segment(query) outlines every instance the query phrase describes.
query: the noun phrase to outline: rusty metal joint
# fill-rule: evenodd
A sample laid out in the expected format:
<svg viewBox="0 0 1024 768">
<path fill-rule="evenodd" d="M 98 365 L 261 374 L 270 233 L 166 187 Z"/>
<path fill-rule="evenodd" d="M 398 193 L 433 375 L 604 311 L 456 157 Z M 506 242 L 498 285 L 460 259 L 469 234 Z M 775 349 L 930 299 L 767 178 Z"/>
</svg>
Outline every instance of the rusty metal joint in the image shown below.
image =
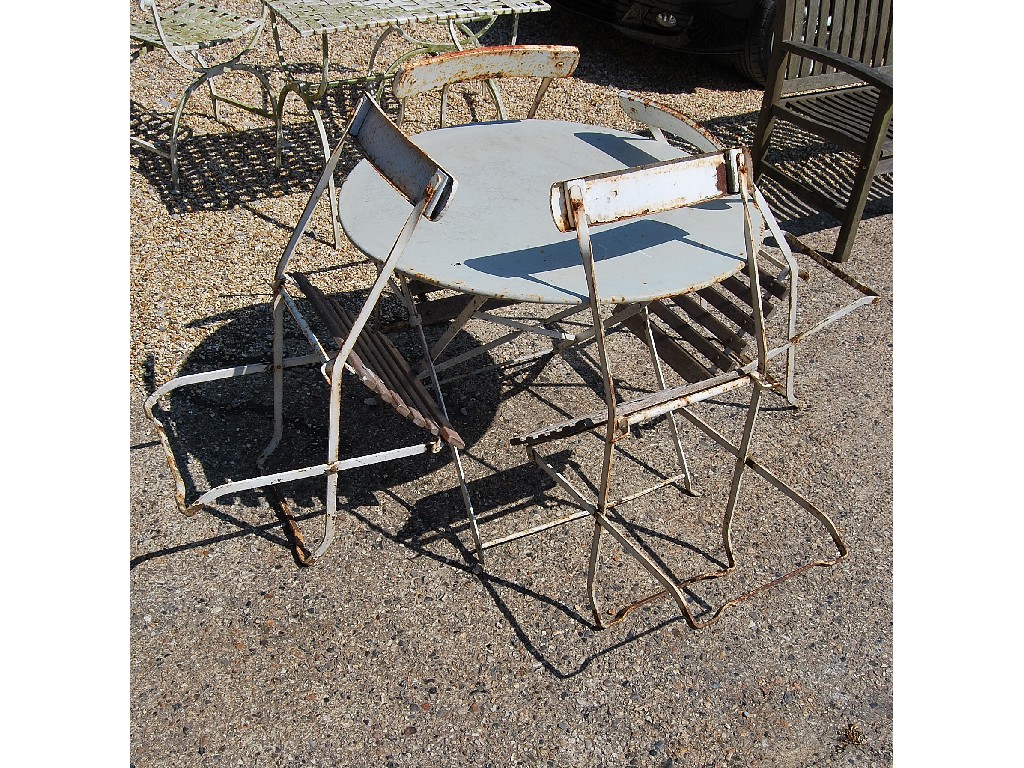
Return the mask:
<svg viewBox="0 0 1024 768">
<path fill-rule="evenodd" d="M 630 425 L 628 417 L 622 416 L 615 417 L 615 429 L 618 434 L 611 440 L 614 444 L 628 437 L 630 433 Z"/>
</svg>

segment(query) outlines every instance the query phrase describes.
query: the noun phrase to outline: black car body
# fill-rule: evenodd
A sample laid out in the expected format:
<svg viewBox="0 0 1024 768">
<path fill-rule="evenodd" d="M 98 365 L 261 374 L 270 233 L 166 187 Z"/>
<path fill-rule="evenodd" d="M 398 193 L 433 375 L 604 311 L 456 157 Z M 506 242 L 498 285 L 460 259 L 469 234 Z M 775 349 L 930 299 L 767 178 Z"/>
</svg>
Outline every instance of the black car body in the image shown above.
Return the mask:
<svg viewBox="0 0 1024 768">
<path fill-rule="evenodd" d="M 550 0 L 553 4 L 609 25 L 627 36 L 662 47 L 697 54 L 716 54 L 729 59 L 746 75 L 757 82 L 764 84 L 770 50 L 776 0 Z"/>
</svg>

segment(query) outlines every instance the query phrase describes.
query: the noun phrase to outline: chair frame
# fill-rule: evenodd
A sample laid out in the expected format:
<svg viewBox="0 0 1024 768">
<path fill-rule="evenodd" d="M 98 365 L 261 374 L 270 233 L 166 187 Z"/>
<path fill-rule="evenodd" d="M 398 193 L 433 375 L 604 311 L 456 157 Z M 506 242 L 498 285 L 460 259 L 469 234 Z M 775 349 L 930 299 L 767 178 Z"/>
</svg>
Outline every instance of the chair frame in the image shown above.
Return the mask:
<svg viewBox="0 0 1024 768">
<path fill-rule="evenodd" d="M 176 106 L 171 126 L 171 132 L 167 149 L 138 136 L 130 135 L 130 142 L 170 160 L 172 189 L 180 193 L 180 179 L 178 155 L 178 130 L 186 104 L 194 92 L 205 84 L 209 87 L 216 121 L 221 121 L 221 103 L 227 104 L 275 121 L 277 117 L 274 94 L 267 76 L 257 69 L 240 61 L 257 42 L 264 28 L 268 11 L 265 5 L 260 19 L 249 21 L 248 25 L 240 25 L 223 37 L 204 36 L 201 29 L 194 32 L 192 41 L 180 45 L 164 26 L 183 5 L 161 16 L 156 0 L 139 0 L 139 8 L 150 13 L 158 39 L 132 37 L 135 47 L 130 56 L 130 62 L 134 62 L 142 53 L 161 49 L 165 50 L 172 60 L 184 69 L 199 75 L 184 91 Z M 213 79 L 229 71 L 245 72 L 257 78 L 269 109 L 243 103 L 217 92 Z M 228 60 L 210 65 L 203 57 L 200 51 L 237 41 L 246 37 L 242 50 Z M 232 16 L 226 12 L 196 3 L 190 3 L 186 6 L 195 13 L 207 13 L 213 16 Z"/>
<path fill-rule="evenodd" d="M 762 311 L 757 248 L 754 241 L 752 213 L 755 209 L 783 243 L 784 239 L 760 193 L 750 194 L 750 159 L 748 150 L 730 149 L 709 154 L 557 183 L 552 188 L 552 215 L 560 231 L 575 231 L 590 291 L 590 307 L 603 380 L 604 410 L 514 438 L 510 443 L 525 446 L 529 457 L 594 518 L 587 577 L 587 592 L 596 626 L 603 628 L 620 621 L 635 608 L 671 596 L 690 627 L 698 629 L 717 621 L 725 610 L 775 584 L 815 566 L 831 566 L 846 557 L 849 551 L 831 518 L 771 472 L 751 452 L 750 447 L 763 392 L 768 386 L 768 362 L 793 348 L 794 339 L 769 350 Z M 742 368 L 704 381 L 667 389 L 659 374 L 660 391 L 625 403 L 617 401 L 610 357 L 606 349 L 605 324 L 601 317 L 590 231 L 592 227 L 715 199 L 739 192 L 743 201 L 747 272 L 755 329 L 756 359 Z M 670 413 L 679 413 L 736 457 L 722 528 L 722 538 L 727 560 L 726 568 L 692 577 L 679 583 L 636 547 L 608 517 L 609 509 L 674 482 L 674 477 L 615 501 L 609 500 L 615 443 L 629 435 L 631 427 Z M 836 558 L 814 560 L 762 586 L 726 601 L 706 620 L 697 620 L 686 602 L 681 588 L 690 583 L 726 576 L 737 567 L 731 533 L 745 469 L 752 469 L 817 520 L 825 529 L 837 549 Z M 601 537 L 607 531 L 662 587 L 661 591 L 629 603 L 607 624 L 597 602 L 596 587 Z M 594 430 L 603 430 L 604 451 L 599 483 L 593 499 L 579 490 L 537 450 L 547 442 Z M 748 385 L 752 390 L 741 439 L 736 444 L 691 411 L 692 405 Z M 649 344 L 656 372 L 659 366 L 654 341 Z"/>
<path fill-rule="evenodd" d="M 785 366 L 785 385 L 770 380 L 773 389 L 795 407 L 802 405 L 796 395 L 795 379 L 797 366 L 796 355 L 798 343 L 860 307 L 876 303 L 881 298 L 878 292 L 855 279 L 815 250 L 811 249 L 790 233 L 781 230 L 758 189 L 754 185 L 752 193 L 759 208 L 769 213 L 765 221 L 784 259 L 780 263 L 765 250 L 760 253 L 761 261 L 777 270 L 774 274 L 761 270 L 761 284 L 769 286 L 765 294 L 786 300 L 788 313 L 786 321 L 790 345 Z M 656 140 L 669 143 L 665 134 L 670 133 L 706 153 L 725 150 L 718 140 L 685 114 L 667 105 L 620 91 L 620 106 L 627 115 L 646 126 Z M 799 269 L 793 255 L 794 251 L 803 254 L 861 295 L 806 331 L 798 331 L 798 278 L 805 282 L 811 280 L 811 272 Z M 695 318 L 702 308 L 720 306 L 721 299 L 714 296 L 714 289 L 697 292 L 700 304 L 687 302 L 683 308 L 692 323 L 705 326 L 703 340 L 690 333 L 687 339 L 691 344 L 718 344 L 722 349 L 705 351 L 705 357 L 721 358 L 718 367 L 725 371 L 745 364 L 746 353 L 741 353 L 730 328 L 719 328 L 709 319 Z M 712 375 L 717 371 L 695 371 L 686 354 L 678 354 L 667 360 L 678 373 L 689 380 Z M 670 313 L 679 309 L 670 306 L 668 302 L 659 302 L 648 307 L 659 317 L 667 322 L 678 335 L 687 331 Z M 645 329 L 637 329 L 637 323 L 628 324 L 629 329 L 650 344 L 650 322 Z M 661 337 L 659 345 L 668 353 L 673 353 L 678 345 Z M 733 316 L 731 321 L 737 325 L 740 318 Z"/>
<path fill-rule="evenodd" d="M 400 397 L 387 397 L 376 376 L 353 364 L 354 350 L 386 286 L 393 281 L 394 272 L 411 237 L 421 221 L 440 219 L 458 185 L 455 179 L 404 136 L 368 94 L 360 102 L 305 207 L 276 268 L 273 283 L 273 361 L 266 363 L 243 365 L 177 377 L 155 390 L 145 403 L 145 411 L 159 434 L 175 484 L 177 506 L 184 515 L 191 516 L 223 495 L 258 488 L 267 488 L 273 503 L 284 516 L 300 564 L 311 565 L 321 557 L 334 540 L 339 472 L 355 468 L 439 450 L 443 441 L 450 445 L 478 546 L 480 541 L 458 452 L 462 440 L 454 431 L 432 424 L 430 440 L 409 446 L 341 460 L 340 455 L 341 390 L 343 370 L 358 374 L 366 384 L 403 415 L 424 427 L 402 404 Z M 310 327 L 287 289 L 303 282 L 303 277 L 286 271 L 314 209 L 325 191 L 349 138 L 356 142 L 373 165 L 413 206 L 357 317 L 350 323 L 346 337 L 335 339 L 340 349 L 329 353 Z M 246 480 L 225 483 L 209 490 L 190 502 L 186 500 L 184 483 L 164 425 L 152 411 L 159 400 L 180 387 L 228 378 L 267 372 L 272 373 L 274 406 L 273 435 L 256 462 L 262 474 Z M 324 463 L 278 473 L 266 473 L 266 463 L 281 442 L 284 426 L 284 369 L 317 363 L 330 389 L 327 457 Z M 326 475 L 327 482 L 323 536 L 315 549 L 308 548 L 286 504 L 272 489 L 285 482 Z M 284 318 L 287 310 L 311 347 L 312 354 L 284 357 Z M 432 376 L 440 418 L 448 419 L 436 374 Z M 406 305 L 413 314 L 411 324 L 420 327 L 408 289 L 401 292 Z M 420 330 L 420 343 L 426 352 L 426 340 Z"/>
</svg>

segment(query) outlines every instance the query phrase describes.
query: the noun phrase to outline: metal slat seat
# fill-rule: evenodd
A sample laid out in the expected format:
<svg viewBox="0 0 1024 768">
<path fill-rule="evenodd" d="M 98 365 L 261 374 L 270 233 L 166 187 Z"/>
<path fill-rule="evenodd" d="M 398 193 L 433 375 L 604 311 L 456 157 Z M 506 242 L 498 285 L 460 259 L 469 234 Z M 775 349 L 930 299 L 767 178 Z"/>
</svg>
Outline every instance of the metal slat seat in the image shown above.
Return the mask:
<svg viewBox="0 0 1024 768">
<path fill-rule="evenodd" d="M 458 186 L 454 178 L 411 142 L 368 95 L 360 101 L 342 137 L 331 154 L 279 260 L 273 278 L 273 342 L 271 363 L 237 365 L 203 373 L 180 376 L 159 387 L 147 400 L 144 409 L 158 431 L 176 487 L 176 500 L 180 511 L 189 516 L 224 495 L 264 487 L 284 522 L 298 562 L 310 566 L 326 552 L 335 537 L 339 475 L 346 471 L 438 451 L 445 442 L 451 450 L 479 552 L 480 539 L 458 453 L 466 444 L 447 418 L 440 386 L 428 357 L 434 395 L 418 380 L 400 352 L 382 333 L 367 325 L 385 289 L 396 278 L 426 357 L 429 349 L 404 276 L 394 273 L 420 222 L 431 222 L 443 215 Z M 357 143 L 370 166 L 409 203 L 408 215 L 355 318 L 335 299 L 327 296 L 303 274 L 286 271 L 317 204 L 326 190 L 349 139 Z M 165 428 L 153 410 L 161 398 L 182 387 L 256 373 L 270 373 L 273 379 L 274 415 L 272 438 L 256 461 L 262 475 L 215 486 L 190 503 L 185 498 L 185 484 Z M 265 465 L 283 439 L 285 368 L 318 364 L 330 389 L 326 461 L 316 465 L 268 473 Z M 352 371 L 366 386 L 403 417 L 429 433 L 428 439 L 380 451 L 379 443 L 387 438 L 387 427 L 382 425 L 380 434 L 362 434 L 346 441 L 346 459 L 341 456 L 343 410 L 341 392 L 343 370 Z M 327 479 L 323 535 L 317 547 L 307 547 L 294 515 L 275 489 L 280 484 L 316 477 Z M 337 353 L 328 353 L 288 290 L 297 287 L 308 299 L 338 345 Z M 285 358 L 284 323 L 289 314 L 310 346 L 311 354 Z M 371 452 L 360 452 L 361 445 L 371 445 Z"/>
<path fill-rule="evenodd" d="M 414 373 L 403 355 L 388 337 L 371 327 L 365 327 L 359 335 L 348 362 L 359 380 L 403 417 L 453 446 L 464 449 L 465 443 L 421 381 Z M 303 294 L 309 300 L 339 346 L 343 344 L 353 327 L 354 319 L 337 300 L 327 296 L 302 273 L 291 273 Z"/>
</svg>

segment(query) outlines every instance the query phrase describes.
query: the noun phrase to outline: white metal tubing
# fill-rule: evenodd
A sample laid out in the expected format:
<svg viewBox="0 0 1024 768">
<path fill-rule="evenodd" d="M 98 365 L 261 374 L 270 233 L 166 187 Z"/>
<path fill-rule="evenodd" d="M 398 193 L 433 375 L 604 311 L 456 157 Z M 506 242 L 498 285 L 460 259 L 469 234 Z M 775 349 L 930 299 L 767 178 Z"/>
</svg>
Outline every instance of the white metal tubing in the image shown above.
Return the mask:
<svg viewBox="0 0 1024 768">
<path fill-rule="evenodd" d="M 728 501 L 723 519 L 722 532 L 723 543 L 727 557 L 727 571 L 732 570 L 736 563 L 731 540 L 731 526 L 742 483 L 742 475 L 746 465 L 759 408 L 762 389 L 760 382 L 755 380 L 753 387 L 743 434 L 740 445 L 736 453 L 736 461 Z"/>
<path fill-rule="evenodd" d="M 337 205 L 337 193 L 333 170 L 328 175 L 328 193 L 334 248 L 338 249 L 340 245 L 340 229 Z M 320 111 L 308 104 L 319 133 L 325 157 L 329 157 L 331 152 L 326 130 Z M 340 143 L 344 143 L 343 139 Z"/>
<path fill-rule="evenodd" d="M 620 107 L 630 117 L 648 127 L 655 139 L 668 143 L 661 131 L 665 130 L 691 144 L 704 152 L 713 152 L 724 149 L 716 139 L 683 114 L 665 105 L 649 100 L 642 99 L 625 92 L 619 92 Z"/>
<path fill-rule="evenodd" d="M 272 350 L 274 363 L 272 381 L 274 414 L 271 439 L 257 459 L 257 465 L 261 470 L 265 469 L 265 462 L 276 449 L 283 435 L 283 327 L 284 305 L 280 290 L 280 282 L 275 285 L 275 295 L 272 307 L 273 335 L 272 340 Z"/>
<path fill-rule="evenodd" d="M 642 314 L 645 337 L 650 353 L 657 383 L 661 390 L 667 389 L 659 355 L 657 353 L 650 322 L 648 307 L 644 305 Z M 677 456 L 684 479 L 684 488 L 688 493 L 692 493 L 692 480 L 684 451 L 682 447 L 679 432 L 674 413 L 668 412 L 668 419 Z"/>
<path fill-rule="evenodd" d="M 329 418 L 328 453 L 328 463 L 335 463 L 338 459 L 340 447 L 340 405 L 341 401 L 342 369 L 339 356 L 335 361 L 330 383 Z M 327 477 L 327 490 L 325 511 L 324 532 L 321 543 L 313 555 L 314 560 L 319 558 L 332 543 L 334 536 L 334 521 L 337 514 L 337 496 L 338 476 L 336 472 Z"/>
<path fill-rule="evenodd" d="M 588 576 L 588 592 L 591 597 L 591 603 L 595 619 L 599 627 L 604 626 L 596 605 L 595 592 L 597 549 L 601 528 L 605 528 L 627 553 L 633 556 L 662 586 L 672 597 L 690 624 L 694 625 L 694 620 L 680 589 L 664 571 L 658 567 L 603 515 L 597 515 L 595 519 L 596 525 L 591 554 L 590 565 Z"/>
<path fill-rule="evenodd" d="M 830 519 L 814 505 L 765 466 L 753 455 L 748 453 L 744 464 L 791 500 L 812 514 L 827 526 L 835 528 Z M 688 409 L 684 409 L 679 412 L 696 426 L 719 443 L 723 448 L 734 456 L 738 455 L 739 448 L 709 424 Z"/>
<path fill-rule="evenodd" d="M 334 362 L 334 376 L 340 376 L 342 367 L 355 345 L 359 335 L 373 311 L 382 292 L 395 270 L 408 242 L 411 238 L 429 200 L 425 193 L 417 202 L 405 223 L 387 259 L 381 267 L 377 278 L 350 330 Z M 440 177 L 434 176 L 435 181 Z"/>
<path fill-rule="evenodd" d="M 486 312 L 479 311 L 474 313 L 474 319 L 486 321 L 495 324 L 517 329 L 527 333 L 531 333 L 548 337 L 562 341 L 575 339 L 574 335 L 554 330 L 547 329 L 540 325 L 530 324 L 517 321 L 512 319 L 490 314 Z"/>
<path fill-rule="evenodd" d="M 441 384 L 446 384 L 494 370 L 507 370 L 515 366 L 520 365 L 546 357 L 552 357 L 555 353 L 551 350 L 540 350 L 542 351 L 532 353 L 515 358 L 509 361 L 490 365 L 479 368 L 441 380 Z"/>
<path fill-rule="evenodd" d="M 436 370 L 439 372 L 445 370 L 461 363 L 467 360 L 480 355 L 505 344 L 513 340 L 522 334 L 522 331 L 513 331 L 484 344 L 474 349 L 444 361 L 436 364 Z"/>
<path fill-rule="evenodd" d="M 180 376 L 170 380 L 155 390 L 147 399 L 145 406 L 148 414 L 159 398 L 181 387 L 190 385 L 263 372 L 271 369 L 272 363 L 256 363 L 237 366 L 199 373 Z M 291 367 L 315 363 L 320 361 L 319 355 L 307 355 L 287 359 L 283 361 L 283 367 Z"/>
<path fill-rule="evenodd" d="M 333 186 L 333 173 L 339 161 L 347 139 L 355 123 L 369 107 L 369 98 L 364 96 L 349 121 L 340 141 L 329 155 L 323 172 L 308 200 L 304 209 L 280 259 L 275 274 L 275 282 L 278 283 L 283 280 L 287 266 L 322 195 L 329 185 Z M 283 114 L 284 100 L 290 90 L 295 90 L 301 97 L 301 93 L 293 83 L 289 83 L 282 92 L 279 113 Z M 325 144 L 325 155 L 330 148 Z M 326 141 L 324 133 L 321 140 Z"/>
<path fill-rule="evenodd" d="M 614 325 L 624 321 L 643 309 L 645 305 L 641 303 L 636 303 L 624 307 L 613 312 L 603 323 L 604 329 L 609 329 Z M 595 336 L 594 326 L 590 326 L 572 337 L 568 341 L 557 344 L 555 350 L 559 353 L 575 345 L 587 342 Z M 563 312 L 566 316 L 587 310 L 590 305 L 586 304 L 576 308 L 571 312 Z"/>
<path fill-rule="evenodd" d="M 408 282 L 404 276 L 400 278 L 401 295 L 410 315 L 410 322 L 415 327 L 441 413 L 448 419 L 448 414 L 444 400 L 443 393 L 433 361 L 430 356 L 430 349 L 414 299 L 408 286 Z M 455 445 L 449 444 L 455 465 L 463 501 L 470 523 L 479 565 L 484 566 L 484 548 L 474 507 L 467 483 L 459 449 Z"/>
<path fill-rule="evenodd" d="M 263 372 L 271 368 L 270 364 L 249 364 L 200 373 L 180 376 L 166 383 L 154 391 L 144 403 L 144 412 L 156 428 L 164 451 L 166 460 L 175 485 L 175 499 L 180 512 L 188 516 L 195 514 L 195 509 L 186 502 L 184 481 L 171 447 L 164 425 L 154 414 L 153 408 L 160 398 L 181 387 L 218 380 Z M 294 358 L 289 361 L 295 365 L 306 364 L 316 361 L 306 358 Z"/>
<path fill-rule="evenodd" d="M 233 482 L 226 483 L 209 490 L 196 500 L 192 506 L 198 507 L 207 504 L 224 495 L 303 479 L 322 475 L 335 474 L 351 469 L 420 454 L 426 453 L 432 449 L 433 443 L 424 443 L 348 459 L 291 470 L 284 471 Z"/>
<path fill-rule="evenodd" d="M 595 624 L 599 630 L 605 627 L 596 598 L 596 576 L 600 547 L 600 542 L 602 531 L 601 519 L 595 515 L 588 561 L 587 594 Z"/>
<path fill-rule="evenodd" d="M 589 517 L 592 513 L 589 510 L 583 511 L 561 518 L 510 534 L 506 536 L 489 540 L 483 543 L 481 548 L 486 549 L 526 537 L 538 533 L 578 520 L 585 517 Z"/>
<path fill-rule="evenodd" d="M 597 509 L 594 503 L 586 499 L 582 493 L 565 478 L 563 474 L 554 469 L 537 451 L 533 446 L 528 446 L 527 451 L 529 458 L 547 474 L 562 488 L 572 496 L 580 506 L 584 507 L 588 512 L 592 514 L 596 513 Z"/>
<path fill-rule="evenodd" d="M 314 350 L 320 362 L 325 362 L 329 360 L 330 356 L 324 349 L 319 340 L 308 324 L 291 297 L 286 290 L 287 282 L 290 278 L 286 276 L 286 282 L 280 285 L 277 289 L 280 297 L 288 308 L 289 312 L 310 345 Z"/>
<path fill-rule="evenodd" d="M 750 159 L 748 153 L 744 152 L 738 169 L 740 193 L 743 205 L 743 215 L 744 237 L 747 253 L 747 268 L 751 299 L 758 363 L 757 372 L 762 376 L 767 375 L 767 340 L 763 312 L 757 256 L 759 248 L 755 245 L 751 215 L 752 204 L 748 190 Z"/>
<path fill-rule="evenodd" d="M 674 483 L 681 479 L 686 480 L 686 473 L 680 473 L 671 477 L 665 479 L 647 488 L 628 495 L 608 504 L 609 509 L 617 507 L 665 487 Z"/>
<path fill-rule="evenodd" d="M 451 323 L 442 335 L 429 351 L 429 357 L 435 361 L 447 347 L 478 309 L 486 303 L 487 297 L 473 296 L 467 305 Z"/>
<path fill-rule="evenodd" d="M 784 256 L 786 263 L 784 274 L 788 279 L 789 285 L 788 301 L 789 305 L 788 328 L 790 342 L 797 336 L 797 325 L 798 267 L 787 240 L 770 208 L 759 189 L 753 183 L 751 187 L 754 201 L 768 229 L 772 234 Z M 786 374 L 786 396 L 788 401 L 795 406 L 798 402 L 795 393 L 796 346 L 792 343 L 787 353 Z"/>
<path fill-rule="evenodd" d="M 571 212 L 576 225 L 577 238 L 588 285 L 595 338 L 597 342 L 608 419 L 606 427 L 603 461 L 597 503 L 597 516 L 603 516 L 607 507 L 614 453 L 616 398 L 613 376 L 605 342 L 604 325 L 601 319 L 592 246 L 589 231 L 589 216 L 586 206 L 586 182 L 578 181 L 569 183 L 566 191 Z"/>
</svg>

